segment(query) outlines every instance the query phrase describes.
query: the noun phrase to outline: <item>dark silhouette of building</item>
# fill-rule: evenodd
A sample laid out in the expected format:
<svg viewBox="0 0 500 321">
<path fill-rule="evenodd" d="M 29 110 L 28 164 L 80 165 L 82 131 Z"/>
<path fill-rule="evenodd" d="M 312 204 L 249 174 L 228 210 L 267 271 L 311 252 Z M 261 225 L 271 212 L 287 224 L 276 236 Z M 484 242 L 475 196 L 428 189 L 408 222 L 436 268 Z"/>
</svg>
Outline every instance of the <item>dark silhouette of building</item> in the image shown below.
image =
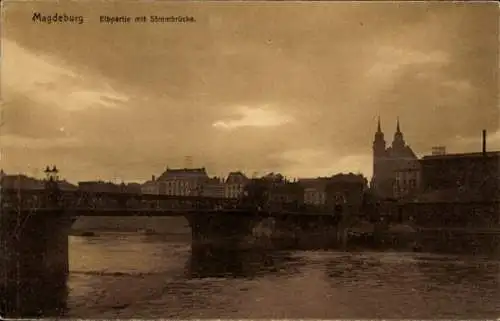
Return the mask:
<svg viewBox="0 0 500 321">
<path fill-rule="evenodd" d="M 212 177 L 202 184 L 201 187 L 200 195 L 206 197 L 212 197 L 223 198 L 225 195 L 225 185 L 222 178 L 218 177 Z"/>
<path fill-rule="evenodd" d="M 270 188 L 269 193 L 269 202 L 279 204 L 286 203 L 292 203 L 300 205 L 304 203 L 304 187 L 300 184 L 296 182 L 284 182 L 280 184 L 275 184 Z"/>
<path fill-rule="evenodd" d="M 116 193 L 121 192 L 120 186 L 111 182 L 97 181 L 85 181 L 83 182 L 79 182 L 78 185 L 79 190 L 82 191 L 91 193 L 108 192 L 112 192 Z"/>
<path fill-rule="evenodd" d="M 28 175 L 20 174 L 13 175 L 7 174 L 2 170 L 0 170 L 0 184 L 2 188 L 10 189 L 31 190 L 40 190 L 45 188 L 45 184 L 43 180 L 27 176 Z M 74 185 L 65 180 L 57 180 L 57 184 L 59 185 L 59 189 L 64 190 L 76 190 L 77 186 Z"/>
<path fill-rule="evenodd" d="M 482 152 L 476 153 L 452 154 L 444 155 L 424 156 L 420 161 L 421 165 L 421 189 L 424 194 L 447 191 L 457 193 L 481 196 L 481 200 L 498 200 L 498 195 L 500 175 L 500 152 Z"/>
<path fill-rule="evenodd" d="M 253 178 L 245 185 L 242 200 L 243 204 L 252 204 L 252 206 L 265 207 L 276 210 L 289 208 L 292 209 L 296 209 L 304 204 L 304 186 L 297 182 L 291 182 L 285 179 L 284 176 L 278 173 L 271 173 L 259 178 Z"/>
<path fill-rule="evenodd" d="M 37 190 L 44 189 L 43 181 L 30 177 L 21 174 L 17 175 L 8 175 L 4 174 L 1 178 L 1 182 L 2 188 L 18 189 L 25 190 Z"/>
<path fill-rule="evenodd" d="M 127 184 L 122 182 L 120 185 L 120 191 L 123 193 L 139 194 L 142 192 L 141 189 L 141 184 L 135 183 L 127 183 Z"/>
<path fill-rule="evenodd" d="M 153 194 L 158 195 L 159 193 L 159 183 L 158 183 L 156 178 L 155 175 L 152 175 L 151 180 L 149 180 L 145 182 L 141 185 L 141 193 L 146 194 Z"/>
<path fill-rule="evenodd" d="M 500 189 L 500 152 L 486 151 L 486 132 L 483 131 L 483 145 L 482 152 L 453 154 L 437 153 L 423 157 L 420 161 L 420 193 L 404 203 L 400 203 L 401 208 L 396 211 L 405 217 L 414 217 L 419 225 L 435 227 L 488 227 L 497 226 L 500 222 L 499 211 Z"/>
<path fill-rule="evenodd" d="M 359 214 L 363 204 L 364 195 L 367 190 L 368 186 L 366 178 L 361 174 L 356 174 L 350 173 L 348 174 L 336 174 L 329 179 L 325 189 L 326 195 L 326 206 L 329 208 L 336 208 L 334 207 L 341 204 L 352 214 Z"/>
<path fill-rule="evenodd" d="M 373 175 L 371 183 L 372 190 L 380 197 L 385 198 L 395 198 L 399 196 L 401 188 L 401 178 L 404 177 L 404 181 L 409 185 L 418 185 L 418 158 L 410 147 L 405 141 L 400 127 L 399 118 L 397 121 L 396 131 L 391 145 L 387 148 L 379 117 L 378 124 L 373 143 Z M 401 175 L 401 173 L 414 173 L 411 175 Z"/>
</svg>

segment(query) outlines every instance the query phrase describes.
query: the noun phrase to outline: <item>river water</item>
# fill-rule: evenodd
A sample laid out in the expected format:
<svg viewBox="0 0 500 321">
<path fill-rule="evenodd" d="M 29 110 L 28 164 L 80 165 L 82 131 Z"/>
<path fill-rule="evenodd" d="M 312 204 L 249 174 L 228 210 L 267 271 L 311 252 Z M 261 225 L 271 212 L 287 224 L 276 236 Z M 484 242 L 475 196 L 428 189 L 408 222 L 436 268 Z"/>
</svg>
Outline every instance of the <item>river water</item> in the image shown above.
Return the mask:
<svg viewBox="0 0 500 321">
<path fill-rule="evenodd" d="M 192 252 L 188 234 L 151 236 L 129 233 L 106 233 L 91 237 L 70 236 L 70 264 L 68 316 L 78 318 L 270 318 L 314 318 L 327 319 L 350 318 L 481 318 L 497 318 L 500 314 L 499 261 L 476 257 L 436 255 L 420 253 L 376 252 L 360 252 L 354 253 L 329 251 L 293 252 Z"/>
</svg>

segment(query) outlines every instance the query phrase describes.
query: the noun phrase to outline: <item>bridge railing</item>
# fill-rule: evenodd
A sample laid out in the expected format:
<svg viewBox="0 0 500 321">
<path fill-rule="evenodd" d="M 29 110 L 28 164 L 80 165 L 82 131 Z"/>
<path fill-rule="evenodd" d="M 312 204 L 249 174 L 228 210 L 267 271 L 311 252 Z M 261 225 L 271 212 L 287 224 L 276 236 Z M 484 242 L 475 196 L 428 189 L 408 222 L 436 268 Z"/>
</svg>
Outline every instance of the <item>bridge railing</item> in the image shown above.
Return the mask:
<svg viewBox="0 0 500 321">
<path fill-rule="evenodd" d="M 191 209 L 195 208 L 204 209 L 230 209 L 239 207 L 239 201 L 234 199 L 207 198 L 163 195 L 144 195 L 108 193 L 61 192 L 58 194 L 49 194 L 44 190 L 25 190 L 21 191 L 11 190 L 2 190 L 0 201 L 3 207 L 18 208 L 27 209 L 60 207 L 83 210 L 86 209 L 143 209 L 156 209 L 160 210 Z"/>
<path fill-rule="evenodd" d="M 309 214 L 316 214 L 335 215 L 336 210 L 332 209 L 331 206 L 307 205 L 296 202 L 283 203 L 277 202 L 269 202 L 262 204 L 243 202 L 238 199 L 232 199 L 201 197 L 195 197 L 160 195 L 144 195 L 125 193 L 90 193 L 79 191 L 59 192 L 57 201 L 47 201 L 47 191 L 43 190 L 35 191 L 24 191 L 20 195 L 18 191 L 13 190 L 8 192 L 2 191 L 2 204 L 25 209 L 61 207 L 78 211 L 121 210 L 165 210 L 169 211 L 182 210 L 198 210 L 203 211 L 224 210 L 228 211 L 235 210 L 282 212 Z"/>
</svg>

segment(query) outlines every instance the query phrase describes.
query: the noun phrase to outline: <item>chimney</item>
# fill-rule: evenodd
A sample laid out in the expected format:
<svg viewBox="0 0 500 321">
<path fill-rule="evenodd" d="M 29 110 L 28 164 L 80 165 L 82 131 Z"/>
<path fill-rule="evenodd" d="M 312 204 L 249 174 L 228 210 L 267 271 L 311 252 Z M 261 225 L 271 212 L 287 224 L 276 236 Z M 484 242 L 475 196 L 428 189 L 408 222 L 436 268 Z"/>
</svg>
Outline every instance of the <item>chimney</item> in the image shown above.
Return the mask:
<svg viewBox="0 0 500 321">
<path fill-rule="evenodd" d="M 483 154 L 486 154 L 486 130 L 483 130 L 482 133 L 482 150 Z"/>
<path fill-rule="evenodd" d="M 154 181 L 155 181 L 155 175 L 152 175 L 152 176 L 151 180 Z"/>
</svg>

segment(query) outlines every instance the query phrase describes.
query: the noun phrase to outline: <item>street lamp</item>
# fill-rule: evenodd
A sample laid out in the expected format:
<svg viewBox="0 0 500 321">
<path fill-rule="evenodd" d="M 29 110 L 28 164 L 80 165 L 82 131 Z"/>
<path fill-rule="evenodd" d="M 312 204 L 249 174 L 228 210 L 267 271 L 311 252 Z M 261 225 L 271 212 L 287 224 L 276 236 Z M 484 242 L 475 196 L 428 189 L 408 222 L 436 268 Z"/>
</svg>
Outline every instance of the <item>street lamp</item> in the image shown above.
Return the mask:
<svg viewBox="0 0 500 321">
<path fill-rule="evenodd" d="M 46 168 L 44 172 L 45 172 L 47 178 L 45 183 L 45 187 L 47 195 L 47 201 L 49 206 L 52 206 L 58 203 L 59 203 L 60 199 L 58 180 L 59 180 L 58 173 L 59 172 L 55 165 L 51 168 L 48 165 Z"/>
<path fill-rule="evenodd" d="M 47 180 L 50 181 L 58 181 L 58 172 L 59 172 L 55 165 L 51 168 L 48 165 L 46 168 L 44 172 L 45 172 Z"/>
</svg>

